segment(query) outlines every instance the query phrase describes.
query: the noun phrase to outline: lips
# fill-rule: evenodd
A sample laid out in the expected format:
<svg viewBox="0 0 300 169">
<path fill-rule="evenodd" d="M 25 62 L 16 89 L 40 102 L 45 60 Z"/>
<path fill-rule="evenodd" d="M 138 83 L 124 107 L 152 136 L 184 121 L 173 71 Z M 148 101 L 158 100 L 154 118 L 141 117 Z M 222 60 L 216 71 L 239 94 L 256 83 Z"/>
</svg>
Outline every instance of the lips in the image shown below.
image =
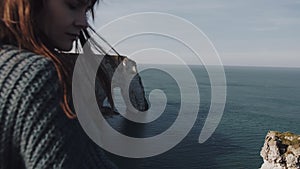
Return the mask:
<svg viewBox="0 0 300 169">
<path fill-rule="evenodd" d="M 65 33 L 72 38 L 74 40 L 78 38 L 79 36 L 79 34 L 73 33 Z"/>
</svg>

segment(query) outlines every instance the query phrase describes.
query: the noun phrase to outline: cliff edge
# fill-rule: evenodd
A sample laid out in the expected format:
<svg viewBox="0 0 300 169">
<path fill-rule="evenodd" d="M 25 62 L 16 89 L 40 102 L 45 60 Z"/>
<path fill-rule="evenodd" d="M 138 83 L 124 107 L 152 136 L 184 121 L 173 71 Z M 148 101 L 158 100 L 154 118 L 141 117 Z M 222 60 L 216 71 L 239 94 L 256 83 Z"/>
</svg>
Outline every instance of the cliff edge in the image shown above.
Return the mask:
<svg viewBox="0 0 300 169">
<path fill-rule="evenodd" d="M 261 169 L 300 169 L 300 136 L 289 132 L 282 133 L 274 131 L 269 131 L 265 139 L 265 142 L 260 154 L 263 158 L 264 162 L 261 167 Z"/>
</svg>

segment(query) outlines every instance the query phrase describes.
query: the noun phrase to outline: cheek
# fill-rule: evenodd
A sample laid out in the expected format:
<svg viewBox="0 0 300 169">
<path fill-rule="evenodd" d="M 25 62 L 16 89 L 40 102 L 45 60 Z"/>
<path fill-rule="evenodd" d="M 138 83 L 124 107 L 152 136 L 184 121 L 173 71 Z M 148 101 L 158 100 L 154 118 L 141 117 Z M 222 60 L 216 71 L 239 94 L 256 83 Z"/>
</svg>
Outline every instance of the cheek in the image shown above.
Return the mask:
<svg viewBox="0 0 300 169">
<path fill-rule="evenodd" d="M 68 15 L 61 15 L 57 13 L 51 13 L 51 14 L 45 17 L 44 16 L 43 26 L 43 30 L 46 35 L 50 36 L 54 36 L 59 39 L 62 34 L 63 34 L 71 28 L 68 28 L 72 25 L 72 21 L 66 16 Z"/>
<path fill-rule="evenodd" d="M 50 0 L 48 8 L 46 11 L 47 12 L 45 20 L 46 19 L 48 23 L 48 26 L 50 26 L 57 29 L 57 30 L 62 29 L 72 24 L 72 11 L 69 10 L 65 5 L 62 0 L 58 0 L 60 1 L 58 3 L 57 0 Z"/>
<path fill-rule="evenodd" d="M 72 23 L 72 12 L 69 11 L 65 9 L 60 9 L 62 10 L 57 10 L 57 12 L 52 14 L 53 16 L 54 21 L 52 22 L 55 22 L 60 25 L 68 25 Z"/>
</svg>

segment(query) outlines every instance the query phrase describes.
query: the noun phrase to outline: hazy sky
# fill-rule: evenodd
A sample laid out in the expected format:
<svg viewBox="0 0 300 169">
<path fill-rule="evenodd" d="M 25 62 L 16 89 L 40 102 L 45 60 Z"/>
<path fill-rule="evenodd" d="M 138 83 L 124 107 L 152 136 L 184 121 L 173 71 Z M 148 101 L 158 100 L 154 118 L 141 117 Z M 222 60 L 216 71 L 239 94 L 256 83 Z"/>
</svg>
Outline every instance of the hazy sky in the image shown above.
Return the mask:
<svg viewBox="0 0 300 169">
<path fill-rule="evenodd" d="M 138 0 L 104 0 L 97 9 L 95 24 L 96 30 L 113 20 L 123 16 L 138 12 L 162 12 L 172 14 L 183 18 L 191 22 L 205 33 L 212 42 L 217 50 L 224 65 L 257 66 L 300 67 L 300 0 L 204 0 L 150 0 L 146 1 Z M 124 44 L 116 47 L 122 54 L 128 55 L 126 48 L 130 48 L 130 44 L 142 48 L 141 41 L 144 40 L 150 41 L 154 44 L 161 44 L 162 49 L 167 43 L 169 48 L 173 44 L 155 37 L 139 37 L 139 38 L 128 40 Z M 122 32 L 131 28 L 127 25 L 114 30 L 114 32 L 102 35 L 107 39 L 118 31 Z M 152 24 L 157 25 L 154 20 L 141 20 L 146 25 Z M 162 56 L 160 62 L 172 62 Z M 185 30 L 177 29 L 178 33 L 184 33 Z M 152 57 L 147 57 L 149 62 L 153 61 Z M 193 35 L 187 38 L 194 40 Z M 175 43 L 173 48 L 178 48 Z"/>
</svg>

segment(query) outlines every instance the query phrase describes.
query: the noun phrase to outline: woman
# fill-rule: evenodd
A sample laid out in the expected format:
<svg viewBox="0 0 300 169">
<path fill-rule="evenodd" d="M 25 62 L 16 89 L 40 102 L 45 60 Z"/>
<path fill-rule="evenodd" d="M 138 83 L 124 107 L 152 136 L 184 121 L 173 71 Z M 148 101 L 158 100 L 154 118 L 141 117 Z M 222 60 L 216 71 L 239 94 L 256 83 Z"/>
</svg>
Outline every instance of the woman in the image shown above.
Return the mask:
<svg viewBox="0 0 300 169">
<path fill-rule="evenodd" d="M 82 40 L 85 36 L 81 36 L 88 26 L 87 17 L 88 12 L 93 17 L 93 8 L 97 0 L 0 0 L 0 105 L 0 169 L 16 168 L 20 169 L 25 168 L 72 168 L 87 169 L 116 168 L 113 164 L 106 159 L 103 153 L 96 144 L 93 143 L 83 131 L 70 105 L 70 89 L 71 69 L 68 64 L 60 55 L 63 51 L 68 51 L 72 49 L 73 43 L 77 41 L 80 35 Z"/>
</svg>

